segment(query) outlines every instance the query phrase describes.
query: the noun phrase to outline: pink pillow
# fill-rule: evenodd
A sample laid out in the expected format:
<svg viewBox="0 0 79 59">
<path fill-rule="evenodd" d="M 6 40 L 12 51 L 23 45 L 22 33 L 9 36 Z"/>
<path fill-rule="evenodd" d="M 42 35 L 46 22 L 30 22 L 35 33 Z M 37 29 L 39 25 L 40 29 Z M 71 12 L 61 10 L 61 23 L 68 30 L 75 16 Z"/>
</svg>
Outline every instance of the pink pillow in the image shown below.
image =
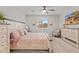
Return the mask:
<svg viewBox="0 0 79 59">
<path fill-rule="evenodd" d="M 20 37 L 20 35 L 18 31 L 14 32 L 12 34 L 13 37 L 11 38 L 15 39 L 19 39 Z"/>
<path fill-rule="evenodd" d="M 18 31 L 14 32 L 11 32 L 10 34 L 10 38 L 12 43 L 14 42 L 18 43 L 16 42 L 20 39 L 20 35 Z"/>
</svg>

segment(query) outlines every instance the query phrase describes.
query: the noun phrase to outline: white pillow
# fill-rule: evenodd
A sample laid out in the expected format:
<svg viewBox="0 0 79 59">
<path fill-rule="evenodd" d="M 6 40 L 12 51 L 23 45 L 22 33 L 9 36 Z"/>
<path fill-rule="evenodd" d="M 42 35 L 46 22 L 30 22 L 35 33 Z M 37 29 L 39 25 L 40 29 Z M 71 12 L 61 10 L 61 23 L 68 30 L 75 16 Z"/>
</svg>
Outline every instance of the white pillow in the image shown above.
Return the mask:
<svg viewBox="0 0 79 59">
<path fill-rule="evenodd" d="M 24 30 L 22 29 L 21 28 L 20 32 L 23 37 L 24 34 Z"/>
<path fill-rule="evenodd" d="M 26 25 L 25 30 L 29 31 L 27 30 L 29 29 L 28 26 L 27 27 Z"/>
</svg>

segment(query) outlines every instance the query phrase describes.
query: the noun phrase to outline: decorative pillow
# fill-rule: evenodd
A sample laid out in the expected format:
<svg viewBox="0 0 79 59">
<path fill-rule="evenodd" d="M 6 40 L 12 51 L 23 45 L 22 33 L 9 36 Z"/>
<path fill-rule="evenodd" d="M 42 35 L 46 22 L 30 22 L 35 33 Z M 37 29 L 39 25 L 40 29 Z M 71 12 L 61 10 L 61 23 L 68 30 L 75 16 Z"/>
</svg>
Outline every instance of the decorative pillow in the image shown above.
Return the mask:
<svg viewBox="0 0 79 59">
<path fill-rule="evenodd" d="M 21 34 L 19 35 L 23 36 L 24 34 L 24 30 L 22 29 L 17 31 Z"/>
<path fill-rule="evenodd" d="M 26 34 L 28 33 L 26 29 L 24 29 L 24 35 L 28 35 Z"/>
<path fill-rule="evenodd" d="M 59 30 L 54 30 L 56 31 L 52 34 L 56 36 L 61 36 L 61 31 Z"/>
<path fill-rule="evenodd" d="M 11 42 L 16 42 L 20 39 L 20 35 L 18 31 L 14 32 L 11 32 L 10 35 Z"/>
<path fill-rule="evenodd" d="M 25 28 L 28 32 L 28 26 L 27 26 Z"/>
</svg>

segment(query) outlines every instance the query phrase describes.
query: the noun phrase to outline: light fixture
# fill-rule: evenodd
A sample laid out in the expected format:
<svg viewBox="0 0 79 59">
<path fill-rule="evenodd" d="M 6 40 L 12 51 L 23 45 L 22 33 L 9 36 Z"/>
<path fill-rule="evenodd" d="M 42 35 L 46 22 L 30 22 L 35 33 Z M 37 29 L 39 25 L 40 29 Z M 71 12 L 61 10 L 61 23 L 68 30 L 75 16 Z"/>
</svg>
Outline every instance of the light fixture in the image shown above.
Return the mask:
<svg viewBox="0 0 79 59">
<path fill-rule="evenodd" d="M 42 13 L 43 15 L 47 15 L 48 13 L 46 9 L 46 6 L 43 6 L 43 10 Z"/>
<path fill-rule="evenodd" d="M 44 10 L 43 9 L 43 13 L 46 13 L 48 11 Z"/>
<path fill-rule="evenodd" d="M 42 13 L 42 15 L 47 15 L 49 13 L 45 10 L 43 10 Z"/>
</svg>

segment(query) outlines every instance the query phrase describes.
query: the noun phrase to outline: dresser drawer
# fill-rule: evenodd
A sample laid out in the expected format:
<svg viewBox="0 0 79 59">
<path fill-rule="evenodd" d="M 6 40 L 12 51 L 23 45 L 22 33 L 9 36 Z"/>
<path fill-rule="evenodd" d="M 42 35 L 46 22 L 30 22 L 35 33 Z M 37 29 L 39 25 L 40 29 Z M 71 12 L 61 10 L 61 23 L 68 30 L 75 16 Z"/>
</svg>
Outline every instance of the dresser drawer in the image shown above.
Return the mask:
<svg viewBox="0 0 79 59">
<path fill-rule="evenodd" d="M 10 42 L 7 40 L 2 41 L 4 40 L 0 41 L 0 45 L 4 45 L 2 44 L 6 45 Z"/>
<path fill-rule="evenodd" d="M 0 46 L 0 53 L 7 53 L 8 52 L 9 54 L 10 50 L 8 46 L 4 47 L 1 48 Z"/>
<path fill-rule="evenodd" d="M 1 44 L 0 47 L 0 49 L 3 49 L 4 47 L 8 47 L 8 44 L 4 45 L 5 44 Z"/>
<path fill-rule="evenodd" d="M 7 34 L 7 30 L 3 31 L 4 30 L 0 31 L 0 35 L 2 35 Z"/>
<path fill-rule="evenodd" d="M 4 49 L 5 47 L 9 48 L 10 47 L 8 43 L 7 43 L 4 42 L 0 44 L 0 49 Z"/>
<path fill-rule="evenodd" d="M 5 33 L 4 35 L 0 35 L 0 39 L 5 38 L 7 38 L 7 35 Z"/>
<path fill-rule="evenodd" d="M 0 27 L 0 30 L 5 31 L 7 28 L 8 27 Z"/>
<path fill-rule="evenodd" d="M 4 34 L 7 33 L 7 28 L 5 27 L 0 27 L 0 34 Z"/>
<path fill-rule="evenodd" d="M 7 26 L 3 25 L 1 25 L 0 28 L 3 29 L 7 28 Z"/>
<path fill-rule="evenodd" d="M 0 40 L 0 45 L 3 43 L 8 43 L 8 40 Z"/>
</svg>

